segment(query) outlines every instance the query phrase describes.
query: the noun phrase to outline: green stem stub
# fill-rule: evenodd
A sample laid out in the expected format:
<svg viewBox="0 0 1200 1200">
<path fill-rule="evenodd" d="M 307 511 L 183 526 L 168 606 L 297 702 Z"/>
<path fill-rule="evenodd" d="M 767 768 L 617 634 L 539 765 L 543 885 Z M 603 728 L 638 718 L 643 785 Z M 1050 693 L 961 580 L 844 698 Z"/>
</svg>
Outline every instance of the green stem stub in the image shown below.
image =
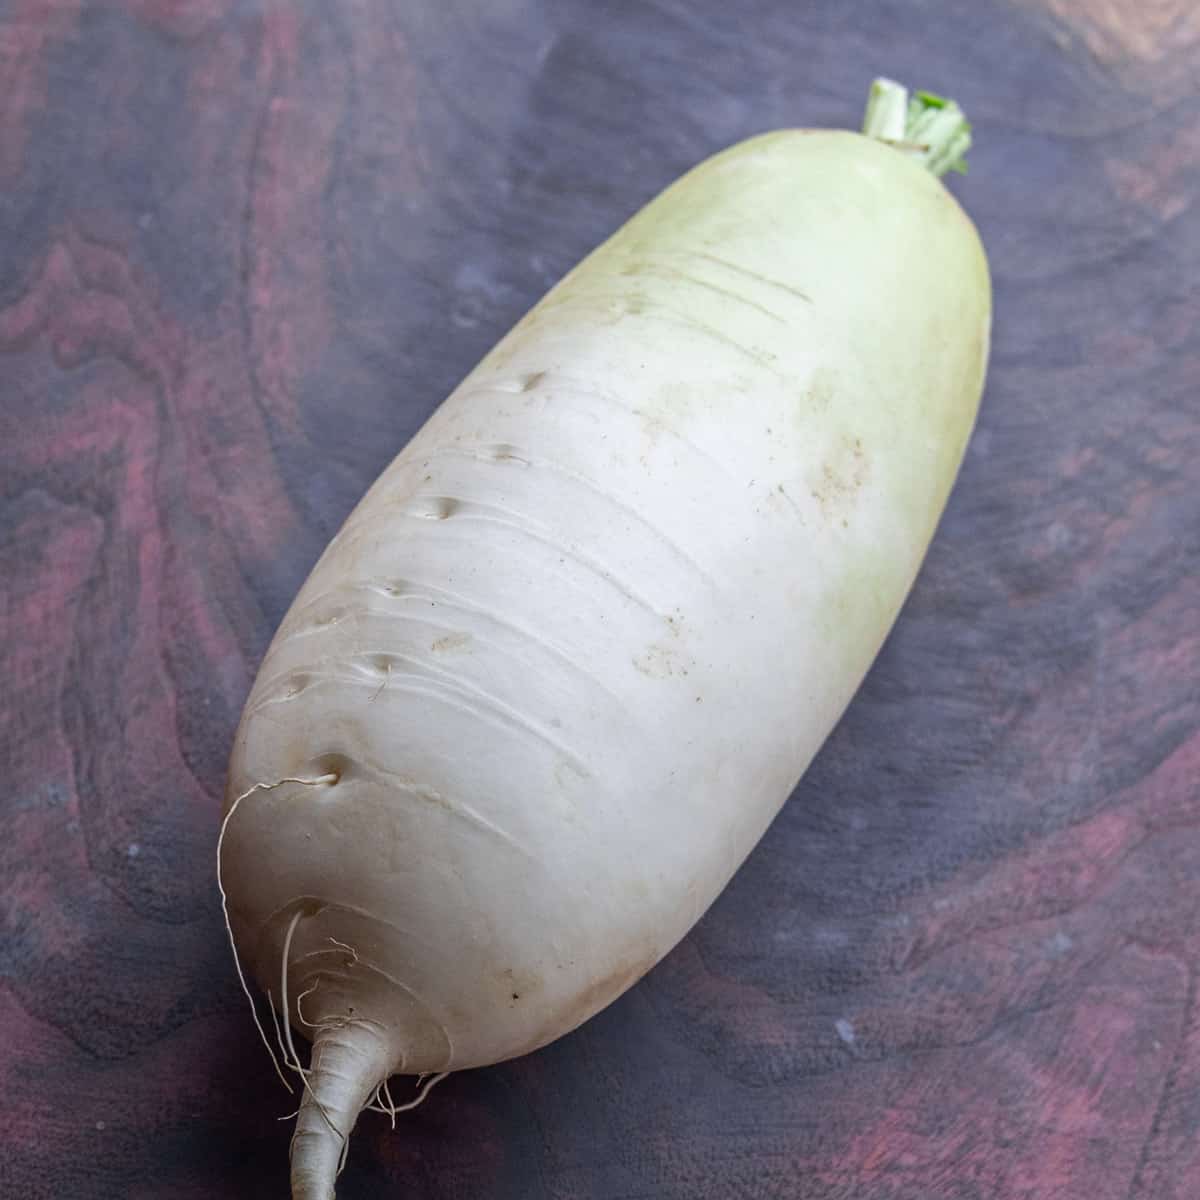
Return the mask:
<svg viewBox="0 0 1200 1200">
<path fill-rule="evenodd" d="M 892 146 L 916 159 L 937 177 L 951 171 L 965 174 L 967 170 L 965 155 L 971 144 L 971 127 L 963 112 L 954 101 L 926 91 L 916 91 L 910 96 L 906 87 L 889 79 L 881 78 L 872 82 L 863 125 L 863 133 Z"/>
</svg>

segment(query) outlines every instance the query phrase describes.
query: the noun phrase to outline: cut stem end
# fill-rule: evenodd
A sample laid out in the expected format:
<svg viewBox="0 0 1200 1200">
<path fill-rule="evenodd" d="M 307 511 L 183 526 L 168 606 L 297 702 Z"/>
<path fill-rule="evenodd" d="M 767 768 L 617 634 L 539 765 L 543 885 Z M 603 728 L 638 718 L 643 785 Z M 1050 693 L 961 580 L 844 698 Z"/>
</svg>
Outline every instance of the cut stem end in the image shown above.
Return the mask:
<svg viewBox="0 0 1200 1200">
<path fill-rule="evenodd" d="M 937 177 L 949 172 L 966 173 L 967 167 L 965 156 L 972 142 L 971 126 L 961 108 L 953 101 L 929 92 L 917 91 L 910 96 L 907 88 L 891 79 L 879 78 L 871 84 L 862 130 L 865 135 L 889 145 L 915 159 Z"/>
</svg>

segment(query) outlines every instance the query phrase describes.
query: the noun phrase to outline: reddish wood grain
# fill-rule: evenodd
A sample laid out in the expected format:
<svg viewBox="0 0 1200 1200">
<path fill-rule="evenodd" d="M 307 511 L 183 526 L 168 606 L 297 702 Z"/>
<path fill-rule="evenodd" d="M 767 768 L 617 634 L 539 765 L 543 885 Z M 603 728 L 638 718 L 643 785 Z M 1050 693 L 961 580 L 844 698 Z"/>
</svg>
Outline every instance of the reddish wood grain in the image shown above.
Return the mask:
<svg viewBox="0 0 1200 1200">
<path fill-rule="evenodd" d="M 4 827 L 0 863 L 0 1196 L 152 1199 L 285 1194 L 288 1103 L 255 1039 L 227 954 L 212 875 L 219 797 L 233 725 L 266 640 L 321 547 L 373 476 L 484 350 L 574 260 L 672 177 L 713 149 L 772 125 L 853 123 L 868 79 L 882 71 L 958 95 L 977 122 L 972 175 L 954 185 L 985 233 L 998 288 L 995 359 L 983 415 L 957 490 L 916 592 L 859 698 L 759 850 L 692 936 L 628 996 L 572 1037 L 526 1060 L 452 1079 L 396 1132 L 365 1118 L 340 1195 L 543 1200 L 752 1197 L 756 1200 L 1188 1200 L 1200 1193 L 1200 389 L 1200 99 L 1194 66 L 1200 31 L 1190 4 L 989 0 L 983 3 L 654 3 L 257 0 L 13 0 L 0 8 L 0 641 Z"/>
</svg>

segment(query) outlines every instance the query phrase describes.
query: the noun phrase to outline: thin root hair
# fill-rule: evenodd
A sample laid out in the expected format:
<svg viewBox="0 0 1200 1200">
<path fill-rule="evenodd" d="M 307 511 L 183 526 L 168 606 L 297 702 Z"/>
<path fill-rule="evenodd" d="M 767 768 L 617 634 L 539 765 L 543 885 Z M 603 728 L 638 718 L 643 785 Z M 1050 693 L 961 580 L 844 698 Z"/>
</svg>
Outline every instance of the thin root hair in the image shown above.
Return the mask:
<svg viewBox="0 0 1200 1200">
<path fill-rule="evenodd" d="M 294 1091 L 283 1072 L 268 1038 L 240 961 L 229 918 L 228 899 L 221 875 L 221 854 L 225 835 L 232 817 L 242 802 L 257 791 L 268 791 L 288 783 L 310 786 L 328 785 L 337 781 L 336 774 L 326 774 L 313 779 L 294 777 L 283 778 L 272 783 L 256 783 L 235 798 L 221 824 L 217 842 L 217 882 L 221 900 L 223 918 L 234 961 L 239 983 L 250 1005 L 253 1019 L 260 1038 L 267 1050 L 277 1075 L 290 1093 Z"/>
</svg>

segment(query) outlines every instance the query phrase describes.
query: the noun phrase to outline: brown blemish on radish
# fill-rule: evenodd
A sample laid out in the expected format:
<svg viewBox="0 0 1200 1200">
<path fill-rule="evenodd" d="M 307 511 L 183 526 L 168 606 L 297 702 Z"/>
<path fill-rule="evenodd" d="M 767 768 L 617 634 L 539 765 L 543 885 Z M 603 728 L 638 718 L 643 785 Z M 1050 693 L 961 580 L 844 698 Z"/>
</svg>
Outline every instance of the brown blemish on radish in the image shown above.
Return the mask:
<svg viewBox="0 0 1200 1200">
<path fill-rule="evenodd" d="M 430 648 L 432 652 L 441 654 L 464 650 L 471 644 L 473 637 L 470 633 L 461 632 L 446 635 L 438 638 L 432 642 Z"/>
<path fill-rule="evenodd" d="M 868 478 L 868 461 L 861 439 L 844 433 L 820 468 L 809 481 L 810 493 L 826 518 L 845 523 L 857 497 Z"/>
</svg>

